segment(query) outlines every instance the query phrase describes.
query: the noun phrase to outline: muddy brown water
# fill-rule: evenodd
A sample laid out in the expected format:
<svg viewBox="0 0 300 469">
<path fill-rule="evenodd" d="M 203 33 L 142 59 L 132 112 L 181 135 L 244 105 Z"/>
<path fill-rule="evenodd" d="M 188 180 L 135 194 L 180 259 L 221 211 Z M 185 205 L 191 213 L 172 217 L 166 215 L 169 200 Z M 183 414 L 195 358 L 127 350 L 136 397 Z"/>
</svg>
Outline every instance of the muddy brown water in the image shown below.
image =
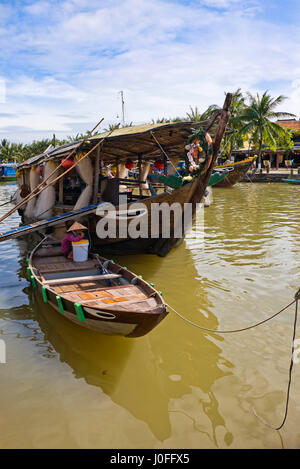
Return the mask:
<svg viewBox="0 0 300 469">
<path fill-rule="evenodd" d="M 263 425 L 253 414 L 253 409 L 272 425 L 278 425 L 283 417 L 290 356 L 294 307 L 269 323 L 249 331 L 225 336 L 202 332 L 170 313 L 158 327 L 145 337 L 137 339 L 103 336 L 70 323 L 40 300 L 35 299 L 25 274 L 25 261 L 28 250 L 33 247 L 33 240 L 16 240 L 0 244 L 1 276 L 0 303 L 0 339 L 6 343 L 6 364 L 0 362 L 0 448 L 300 448 L 300 420 L 300 365 L 295 363 L 288 419 L 284 428 L 277 432 Z M 204 327 L 228 329 L 247 326 L 272 314 L 290 302 L 300 285 L 300 187 L 283 184 L 244 184 L 213 190 L 214 202 L 205 212 L 185 241 L 165 258 L 145 255 L 119 257 L 114 259 L 156 285 L 163 293 L 165 300 L 179 312 Z M 15 191 L 15 184 L 0 185 L 0 204 Z M 19 224 L 19 218 L 16 214 L 3 222 L 1 232 Z M 8 207 L 0 207 L 0 214 L 4 213 Z"/>
</svg>

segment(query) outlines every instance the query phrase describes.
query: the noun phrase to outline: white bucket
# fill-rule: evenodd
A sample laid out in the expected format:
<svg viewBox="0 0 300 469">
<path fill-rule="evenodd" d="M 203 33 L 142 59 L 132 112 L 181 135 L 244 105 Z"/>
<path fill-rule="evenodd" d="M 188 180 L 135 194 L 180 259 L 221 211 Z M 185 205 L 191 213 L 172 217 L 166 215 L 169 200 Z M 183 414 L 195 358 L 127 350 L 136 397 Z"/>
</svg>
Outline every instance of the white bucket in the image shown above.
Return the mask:
<svg viewBox="0 0 300 469">
<path fill-rule="evenodd" d="M 73 261 L 76 262 L 80 262 L 87 261 L 88 259 L 89 240 L 82 240 L 77 242 L 72 242 L 73 254 Z"/>
</svg>

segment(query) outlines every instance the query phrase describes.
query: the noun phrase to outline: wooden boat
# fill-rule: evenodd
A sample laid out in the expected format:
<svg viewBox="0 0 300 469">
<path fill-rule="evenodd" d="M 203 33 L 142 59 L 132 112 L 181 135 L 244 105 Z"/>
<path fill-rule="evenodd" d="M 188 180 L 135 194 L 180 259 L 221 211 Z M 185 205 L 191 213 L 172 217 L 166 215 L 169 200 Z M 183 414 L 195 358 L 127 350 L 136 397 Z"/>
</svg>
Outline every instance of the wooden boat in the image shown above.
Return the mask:
<svg viewBox="0 0 300 469">
<path fill-rule="evenodd" d="M 229 171 L 227 170 L 224 170 L 220 171 L 213 171 L 210 177 L 209 181 L 208 186 L 213 186 L 224 180 L 229 173 Z"/>
<path fill-rule="evenodd" d="M 174 220 L 170 218 L 169 235 L 165 238 L 163 224 L 160 220 L 157 234 L 133 239 L 128 233 L 124 235 L 120 228 L 125 216 L 131 219 L 140 217 L 140 207 L 141 201 L 147 214 L 148 227 L 153 225 L 153 212 L 159 203 L 172 208 L 174 203 L 180 204 L 182 215 L 181 226 L 185 227 L 184 218 L 187 203 L 192 209 L 192 218 L 196 213 L 197 205 L 203 198 L 218 151 L 230 116 L 231 94 L 226 97 L 223 109 L 216 112 L 209 121 L 201 122 L 182 122 L 140 126 L 118 129 L 110 133 L 100 134 L 85 140 L 55 148 L 47 153 L 32 158 L 17 166 L 20 173 L 18 182 L 20 189 L 28 189 L 31 199 L 40 193 L 35 189 L 44 183 L 36 180 L 36 172 L 44 167 L 44 177 L 50 177 L 53 167 L 61 170 L 66 166 L 61 167 L 72 151 L 76 153 L 78 159 L 74 166 L 87 162 L 88 171 L 78 165 L 75 170 L 71 168 L 45 183 L 41 190 L 50 193 L 52 205 L 40 199 L 44 192 L 40 194 L 34 207 L 34 199 L 29 201 L 20 208 L 20 198 L 17 207 L 24 222 L 45 219 L 54 220 L 63 213 L 72 213 L 77 210 L 101 202 L 107 202 L 115 206 L 116 218 L 116 227 L 115 234 L 100 238 L 97 233 L 97 225 L 103 216 L 98 213 L 89 213 L 88 218 L 93 245 L 98 252 L 123 253 L 152 253 L 163 257 L 184 238 L 185 233 L 183 228 L 178 236 Z M 152 194 L 147 186 L 147 170 L 153 162 L 162 161 L 166 171 L 169 161 L 175 161 L 183 157 L 187 140 L 197 129 L 202 129 L 213 136 L 212 153 L 207 158 L 201 169 L 201 174 L 192 177 L 190 181 L 173 190 L 165 185 L 162 192 Z M 138 168 L 139 180 L 124 177 L 126 165 L 130 161 Z M 69 178 L 73 182 L 77 180 L 79 175 L 81 180 L 78 192 L 70 186 Z M 103 170 L 110 170 L 115 167 L 113 177 L 103 175 Z M 128 196 L 128 204 L 124 207 L 120 201 L 120 196 Z M 44 210 L 38 208 L 43 204 Z M 50 220 L 48 227 L 53 224 Z"/>
<path fill-rule="evenodd" d="M 283 182 L 291 184 L 300 184 L 300 179 L 282 179 L 282 183 Z"/>
<path fill-rule="evenodd" d="M 228 175 L 222 180 L 215 184 L 214 187 L 228 187 L 232 186 L 238 182 L 246 173 L 250 168 L 254 161 L 256 157 L 250 157 L 246 159 L 239 162 L 220 165 L 214 167 L 215 170 L 222 169 L 228 169 L 229 171 Z"/>
<path fill-rule="evenodd" d="M 16 166 L 18 166 L 14 163 L 0 163 L 0 182 L 10 182 L 15 181 L 17 180 L 16 173 Z"/>
<path fill-rule="evenodd" d="M 60 253 L 60 247 L 44 239 L 32 252 L 28 260 L 28 274 L 37 295 L 67 319 L 81 326 L 104 334 L 131 337 L 143 336 L 152 330 L 168 313 L 160 292 L 156 291 L 153 286 L 149 284 L 140 277 L 129 271 L 126 267 L 122 267 L 109 260 L 91 253 L 87 261 L 77 262 L 67 259 Z"/>
</svg>

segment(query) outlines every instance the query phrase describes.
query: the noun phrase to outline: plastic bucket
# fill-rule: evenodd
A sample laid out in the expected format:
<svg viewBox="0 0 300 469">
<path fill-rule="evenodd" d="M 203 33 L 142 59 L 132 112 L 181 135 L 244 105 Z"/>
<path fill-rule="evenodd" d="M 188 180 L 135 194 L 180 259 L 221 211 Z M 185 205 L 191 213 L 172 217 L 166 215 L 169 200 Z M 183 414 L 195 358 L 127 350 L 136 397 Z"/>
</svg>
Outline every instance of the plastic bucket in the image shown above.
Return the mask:
<svg viewBox="0 0 300 469">
<path fill-rule="evenodd" d="M 88 260 L 88 256 L 89 242 L 88 240 L 83 240 L 76 242 L 72 242 L 73 256 L 73 261 L 76 262 L 83 262 Z"/>
</svg>

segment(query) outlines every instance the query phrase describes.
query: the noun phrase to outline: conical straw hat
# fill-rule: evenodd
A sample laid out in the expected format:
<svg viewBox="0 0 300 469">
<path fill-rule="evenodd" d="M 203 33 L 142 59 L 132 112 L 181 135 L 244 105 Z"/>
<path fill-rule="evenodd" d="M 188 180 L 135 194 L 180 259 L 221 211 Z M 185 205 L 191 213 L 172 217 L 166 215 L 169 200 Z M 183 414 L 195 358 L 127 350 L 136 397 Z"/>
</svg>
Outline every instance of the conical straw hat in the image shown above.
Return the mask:
<svg viewBox="0 0 300 469">
<path fill-rule="evenodd" d="M 67 231 L 68 232 L 76 230 L 87 230 L 88 228 L 78 222 L 74 222 L 71 226 Z"/>
</svg>

